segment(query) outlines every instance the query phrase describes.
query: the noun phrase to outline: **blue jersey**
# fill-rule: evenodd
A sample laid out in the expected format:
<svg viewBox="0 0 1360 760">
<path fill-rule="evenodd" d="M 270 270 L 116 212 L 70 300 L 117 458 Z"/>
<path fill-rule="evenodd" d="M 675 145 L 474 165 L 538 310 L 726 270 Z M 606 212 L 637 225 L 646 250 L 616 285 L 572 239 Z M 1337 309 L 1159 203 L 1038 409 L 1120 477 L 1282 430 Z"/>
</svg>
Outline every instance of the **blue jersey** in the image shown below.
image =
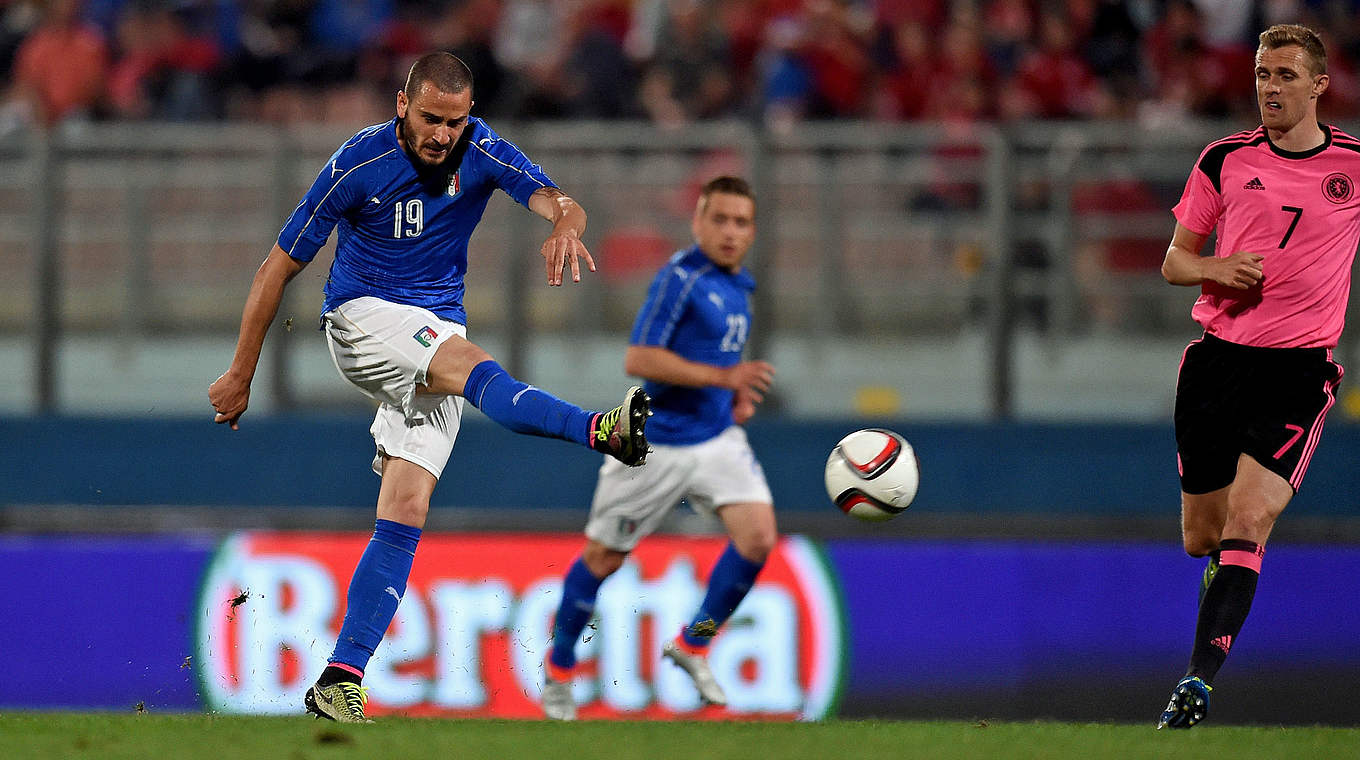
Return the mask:
<svg viewBox="0 0 1360 760">
<path fill-rule="evenodd" d="M 630 340 L 633 345 L 665 348 L 688 360 L 726 368 L 740 363 L 751 320 L 749 297 L 756 284 L 745 267 L 735 274 L 714 264 L 696 245 L 675 253 L 655 277 L 634 325 Z M 660 444 L 686 445 L 708 440 L 732 425 L 733 391 L 726 388 L 671 385 L 647 380 L 644 387 L 652 399 L 653 416 L 647 423 L 647 439 Z"/>
<path fill-rule="evenodd" d="M 502 139 L 480 119 L 471 118 L 446 163 L 453 171 L 425 168 L 407 154 L 397 137 L 396 120 L 362 129 L 336 151 L 286 223 L 277 241 L 280 248 L 298 261 L 311 261 L 335 228 L 339 229 L 335 255 L 324 290 L 323 313 L 357 297 L 372 296 L 391 302 L 419 306 L 463 325 L 466 321 L 463 298 L 468 242 L 497 187 L 525 206 L 534 190 L 556 185 L 514 145 Z"/>
</svg>

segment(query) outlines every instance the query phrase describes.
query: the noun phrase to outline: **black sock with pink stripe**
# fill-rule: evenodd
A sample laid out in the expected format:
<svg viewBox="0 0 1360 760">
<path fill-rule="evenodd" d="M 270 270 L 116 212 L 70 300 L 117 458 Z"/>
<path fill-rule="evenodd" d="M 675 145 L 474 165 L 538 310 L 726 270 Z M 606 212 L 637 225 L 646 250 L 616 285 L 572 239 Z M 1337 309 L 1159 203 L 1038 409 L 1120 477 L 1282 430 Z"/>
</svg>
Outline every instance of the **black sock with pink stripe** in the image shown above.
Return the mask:
<svg viewBox="0 0 1360 760">
<path fill-rule="evenodd" d="M 1197 675 L 1209 684 L 1223 664 L 1248 615 L 1257 586 L 1265 547 L 1254 542 L 1240 539 L 1225 539 L 1220 544 L 1219 567 L 1203 597 L 1199 608 L 1194 645 L 1187 675 Z"/>
</svg>

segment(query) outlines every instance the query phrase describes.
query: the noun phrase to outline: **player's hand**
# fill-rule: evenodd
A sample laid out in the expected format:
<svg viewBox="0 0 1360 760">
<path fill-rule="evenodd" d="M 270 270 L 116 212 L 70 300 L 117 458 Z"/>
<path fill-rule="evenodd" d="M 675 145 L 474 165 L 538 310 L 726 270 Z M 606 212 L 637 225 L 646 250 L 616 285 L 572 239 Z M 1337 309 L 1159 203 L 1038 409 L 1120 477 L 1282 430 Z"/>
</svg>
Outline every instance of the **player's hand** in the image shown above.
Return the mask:
<svg viewBox="0 0 1360 760">
<path fill-rule="evenodd" d="M 545 269 L 548 286 L 561 286 L 563 279 L 564 271 L 569 264 L 572 282 L 580 282 L 580 265 L 581 260 L 585 261 L 590 271 L 596 271 L 596 266 L 589 252 L 574 231 L 555 231 L 541 246 L 541 254 L 545 261 Z"/>
<path fill-rule="evenodd" d="M 761 360 L 753 360 L 739 363 L 727 369 L 725 386 L 734 390 L 739 398 L 749 399 L 751 403 L 758 403 L 764 399 L 763 394 L 769 390 L 772 385 L 775 372 L 773 365 Z"/>
<path fill-rule="evenodd" d="M 1243 251 L 1239 251 L 1224 258 L 1203 258 L 1204 278 L 1224 286 L 1240 290 L 1246 290 L 1260 283 L 1263 276 L 1263 255 Z"/>
<path fill-rule="evenodd" d="M 250 391 L 250 380 L 242 377 L 229 370 L 209 386 L 209 399 L 216 413 L 214 419 L 215 423 L 228 423 L 233 431 L 239 429 L 238 420 L 248 407 Z"/>
<path fill-rule="evenodd" d="M 745 424 L 755 414 L 757 401 L 752 396 L 751 391 L 745 391 L 739 390 L 734 394 L 732 412 L 733 422 L 738 425 Z"/>
</svg>

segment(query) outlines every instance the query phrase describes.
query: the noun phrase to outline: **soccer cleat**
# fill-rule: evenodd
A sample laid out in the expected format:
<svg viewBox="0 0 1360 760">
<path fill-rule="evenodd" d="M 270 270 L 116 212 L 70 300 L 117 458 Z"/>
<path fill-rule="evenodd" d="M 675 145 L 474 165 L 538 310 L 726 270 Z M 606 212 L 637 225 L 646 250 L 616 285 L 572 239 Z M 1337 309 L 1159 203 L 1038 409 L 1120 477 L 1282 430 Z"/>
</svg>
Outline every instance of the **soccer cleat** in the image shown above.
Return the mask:
<svg viewBox="0 0 1360 760">
<path fill-rule="evenodd" d="M 576 704 L 572 693 L 571 680 L 556 680 L 549 674 L 545 673 L 545 679 L 542 694 L 542 706 L 545 716 L 550 720 L 571 721 L 576 720 Z"/>
<path fill-rule="evenodd" d="M 614 457 L 629 467 L 644 465 L 649 448 L 645 436 L 645 425 L 647 418 L 651 416 L 650 399 L 640 386 L 633 386 L 628 391 L 622 404 L 609 411 L 596 415 L 591 424 L 590 441 L 593 449 Z"/>
<path fill-rule="evenodd" d="M 364 711 L 367 700 L 367 688 L 351 682 L 338 682 L 326 686 L 314 685 L 305 693 L 304 702 L 307 711 L 318 717 L 343 723 L 373 723 L 365 717 Z"/>
<path fill-rule="evenodd" d="M 1209 694 L 1213 689 L 1198 676 L 1186 676 L 1178 682 L 1167 706 L 1161 716 L 1157 730 L 1168 727 L 1175 729 L 1186 729 L 1191 728 L 1206 717 L 1209 701 Z"/>
<path fill-rule="evenodd" d="M 1200 591 L 1198 598 L 1201 605 L 1204 598 L 1220 566 L 1218 562 L 1211 556 L 1202 575 Z"/>
<path fill-rule="evenodd" d="M 721 706 L 727 705 L 725 694 L 715 678 L 704 656 L 684 651 L 673 639 L 663 647 L 662 655 L 687 672 L 691 678 L 701 698 L 706 703 Z"/>
</svg>

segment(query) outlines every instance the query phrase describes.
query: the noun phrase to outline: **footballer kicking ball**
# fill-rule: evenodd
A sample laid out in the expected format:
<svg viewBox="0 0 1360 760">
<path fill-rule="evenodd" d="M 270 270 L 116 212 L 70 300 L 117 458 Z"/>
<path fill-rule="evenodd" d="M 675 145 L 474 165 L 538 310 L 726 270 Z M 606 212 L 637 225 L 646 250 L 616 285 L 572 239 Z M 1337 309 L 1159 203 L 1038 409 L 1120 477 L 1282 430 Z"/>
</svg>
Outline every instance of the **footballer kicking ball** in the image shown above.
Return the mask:
<svg viewBox="0 0 1360 760">
<path fill-rule="evenodd" d="M 824 482 L 830 499 L 846 514 L 867 521 L 886 521 L 907 509 L 916 495 L 919 483 L 919 463 L 912 446 L 900 435 L 887 429 L 862 429 L 845 436 L 833 449 L 826 463 Z"/>
</svg>

